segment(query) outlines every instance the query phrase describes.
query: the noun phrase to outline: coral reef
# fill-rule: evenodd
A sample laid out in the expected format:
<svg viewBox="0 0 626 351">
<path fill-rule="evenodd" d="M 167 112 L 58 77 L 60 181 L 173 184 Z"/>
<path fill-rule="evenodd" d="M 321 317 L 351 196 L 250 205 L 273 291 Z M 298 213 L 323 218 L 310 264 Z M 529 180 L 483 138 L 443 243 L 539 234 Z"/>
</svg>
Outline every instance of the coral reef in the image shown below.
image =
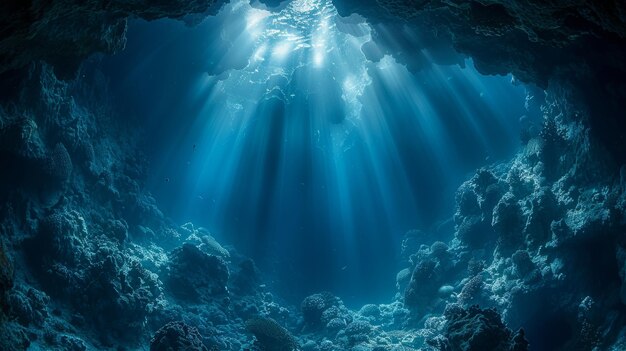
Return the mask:
<svg viewBox="0 0 626 351">
<path fill-rule="evenodd" d="M 418 263 L 413 272 L 408 286 L 405 292 L 405 304 L 409 309 L 427 308 L 431 301 L 436 298 L 439 287 L 441 286 L 442 280 L 441 274 L 437 270 L 436 263 L 431 260 L 425 260 Z"/>
<path fill-rule="evenodd" d="M 498 350 L 523 351 L 528 350 L 528 343 L 524 337 L 524 330 L 520 329 L 517 333 L 513 334 L 503 323 L 499 314 L 494 310 L 482 310 L 477 306 L 472 306 L 466 310 L 454 305 L 451 305 L 446 308 L 445 315 L 447 319 L 445 325 L 444 338 L 435 339 L 431 342 L 442 350 L 462 350 L 466 351 L 475 350 Z"/>
<path fill-rule="evenodd" d="M 69 148 L 71 137 L 60 141 L 49 136 L 58 133 L 60 123 L 37 121 L 37 153 L 27 157 L 8 147 L 2 150 L 16 158 L 33 157 L 30 167 L 53 165 L 59 182 L 53 202 L 42 196 L 28 197 L 38 189 L 26 181 L 21 188 L 4 191 L 2 227 L 9 245 L 3 245 L 0 257 L 4 323 L 1 330 L 7 350 L 21 350 L 31 345 L 44 348 L 84 350 L 147 345 L 153 350 L 187 348 L 199 350 L 380 350 L 431 348 L 445 350 L 527 350 L 530 344 L 540 349 L 582 349 L 619 347 L 623 336 L 621 306 L 624 300 L 624 244 L 620 238 L 626 201 L 622 177 L 614 177 L 616 167 L 584 125 L 583 112 L 561 95 L 548 96 L 544 109 L 544 129 L 526 139 L 521 152 L 511 161 L 482 169 L 458 188 L 451 241 L 422 229 L 407 232 L 402 242 L 396 297 L 388 304 L 368 304 L 357 310 L 348 309 L 340 298 L 326 291 L 303 298 L 299 311 L 269 294 L 255 262 L 230 247 L 226 248 L 206 230 L 188 223 L 178 227 L 167 221 L 149 194 L 140 192 L 142 168 L 132 165 L 137 159 L 122 157 L 126 149 L 100 146 L 106 139 L 93 138 L 93 157 L 84 158 L 84 148 Z M 38 107 L 49 112 L 73 86 L 53 79 L 49 65 L 34 67 L 29 89 L 40 90 L 42 81 L 58 93 L 54 99 Z M 11 257 L 25 257 L 30 270 L 22 269 L 15 278 Z M 15 123 L 23 130 L 32 123 L 10 119 L 2 133 L 14 133 Z M 83 125 L 112 122 L 82 113 Z M 515 333 L 505 325 L 525 327 Z M 583 248 L 592 248 L 596 254 L 583 254 Z M 72 104 L 86 103 L 77 96 Z M 15 215 L 26 210 L 27 216 Z"/>
<path fill-rule="evenodd" d="M 310 326 L 315 327 L 323 326 L 323 321 L 329 322 L 330 320 L 329 315 L 327 311 L 335 308 L 339 304 L 339 300 L 329 292 L 314 294 L 305 298 L 301 304 L 301 310 L 305 323 Z"/>
<path fill-rule="evenodd" d="M 621 340 L 612 338 L 622 332 L 614 322 L 619 319 L 622 274 L 617 268 L 621 259 L 621 247 L 610 244 L 618 242 L 624 221 L 622 204 L 625 194 L 613 174 L 617 168 L 600 144 L 594 141 L 584 123 L 584 111 L 564 95 L 548 96 L 544 111 L 545 122 L 542 131 L 526 142 L 523 149 L 513 161 L 481 170 L 459 188 L 457 195 L 455 238 L 446 247 L 436 242 L 430 250 L 423 246 L 416 253 L 417 264 L 404 294 L 404 303 L 407 308 L 424 313 L 432 310 L 439 296 L 448 302 L 467 306 L 474 315 L 480 310 L 470 306 L 476 304 L 498 308 L 509 323 L 526 326 L 526 336 L 537 349 L 586 349 L 596 347 L 607 348 Z M 593 309 L 608 317 L 582 318 L 576 306 L 583 301 L 601 301 L 601 304 L 593 304 Z M 451 263 L 443 276 L 432 256 L 435 252 L 446 253 Z M 437 296 L 437 290 L 444 283 L 451 285 L 452 295 Z M 443 349 L 467 349 L 472 346 L 447 344 Z M 496 346 L 483 346 L 478 349 L 492 349 Z M 467 334 L 460 339 L 471 340 Z M 541 156 L 554 153 L 559 156 Z M 523 349 L 523 343 L 514 347 Z M 544 328 L 551 328 L 550 335 Z M 510 341 L 511 336 L 501 339 Z"/>
<path fill-rule="evenodd" d="M 150 351 L 157 351 L 180 350 L 201 351 L 208 351 L 208 349 L 202 342 L 202 338 L 197 329 L 189 326 L 182 322 L 170 322 L 158 330 L 153 337 L 150 343 Z"/>
<path fill-rule="evenodd" d="M 68 180 L 71 174 L 73 168 L 71 159 L 69 154 L 66 148 L 62 143 L 57 143 L 50 153 L 50 154 L 46 160 L 46 164 L 44 170 L 47 175 L 54 179 L 59 181 L 64 182 Z"/>
<path fill-rule="evenodd" d="M 515 79 L 547 88 L 540 131 L 523 130 L 521 151 L 511 160 L 482 168 L 457 188 L 452 229 L 442 235 L 426 228 L 408 231 L 401 242 L 395 297 L 385 304 L 367 304 L 356 310 L 349 309 L 339 297 L 327 292 L 310 295 L 297 308 L 274 296 L 253 260 L 224 245 L 205 228 L 171 223 L 146 190 L 146 164 L 131 128 L 107 104 L 106 83 L 97 70 L 79 64 L 93 52 L 116 52 L 124 47 L 127 18 L 182 18 L 191 13 L 214 13 L 222 1 L 67 1 L 47 2 L 6 1 L 0 5 L 0 74 L 3 94 L 0 98 L 0 169 L 0 177 L 0 350 L 50 349 L 55 350 L 141 349 L 150 345 L 150 350 L 412 350 L 433 348 L 443 350 L 620 350 L 626 345 L 626 243 L 624 239 L 626 199 L 626 168 L 623 163 L 623 111 L 615 105 L 624 99 L 626 11 L 622 2 L 511 1 L 334 1 L 343 14 L 359 12 L 375 25 L 372 39 L 384 53 L 392 53 L 411 70 L 423 69 L 427 61 L 417 54 L 426 48 L 436 63 L 458 63 L 467 54 L 481 72 L 492 74 L 514 73 Z M 404 29 L 388 36 L 382 29 L 386 26 Z M 362 49 L 375 61 L 371 42 Z M 409 38 L 417 32 L 424 33 L 419 43 Z"/>
<path fill-rule="evenodd" d="M 260 346 L 261 350 L 274 351 L 290 351 L 298 349 L 298 344 L 295 338 L 284 328 L 271 318 L 253 318 L 246 321 L 246 329 L 253 334 Z"/>
<path fill-rule="evenodd" d="M 176 297 L 196 301 L 206 302 L 217 296 L 227 295 L 227 284 L 229 277 L 229 272 L 226 262 L 218 256 L 209 255 L 203 252 L 197 247 L 186 242 L 182 247 L 175 249 L 171 254 L 170 260 L 164 280 L 169 289 Z"/>
<path fill-rule="evenodd" d="M 0 253 L 0 286 L 2 350 L 23 350 L 29 347 L 58 350 L 80 350 L 134 348 L 150 344 L 157 349 L 186 345 L 209 350 L 237 350 L 250 347 L 254 339 L 247 333 L 244 321 L 253 316 L 273 319 L 295 325 L 295 317 L 263 288 L 260 274 L 252 260 L 222 246 L 207 230 L 188 223 L 180 227 L 173 225 L 160 211 L 151 195 L 142 191 L 145 174 L 142 159 L 128 134 L 132 131 L 114 121 L 112 111 L 105 106 L 106 90 L 96 71 L 84 71 L 95 81 L 60 81 L 48 64 L 33 64 L 26 79 L 20 82 L 21 98 L 0 108 L 0 133 L 10 139 L 0 139 L 3 167 L 18 160 L 16 174 L 2 174 L 3 184 L 15 185 L 1 188 L 0 225 L 3 238 Z M 14 256 L 19 260 L 19 270 L 14 274 Z"/>
</svg>

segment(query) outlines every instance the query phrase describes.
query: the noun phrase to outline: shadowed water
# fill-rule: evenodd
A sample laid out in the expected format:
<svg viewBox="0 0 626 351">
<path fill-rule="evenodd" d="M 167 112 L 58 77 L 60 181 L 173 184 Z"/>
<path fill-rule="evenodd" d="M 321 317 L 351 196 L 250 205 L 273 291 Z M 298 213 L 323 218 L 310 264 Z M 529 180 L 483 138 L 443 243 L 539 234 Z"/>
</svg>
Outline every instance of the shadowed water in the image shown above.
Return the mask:
<svg viewBox="0 0 626 351">
<path fill-rule="evenodd" d="M 357 17 L 340 18 L 329 0 L 297 0 L 276 12 L 251 7 L 246 1 L 235 1 L 194 28 L 175 22 L 132 22 L 126 51 L 103 60 L 123 114 L 140 119 L 147 128 L 148 158 L 152 163 L 151 188 L 165 212 L 179 222 L 191 221 L 208 228 L 224 242 L 230 243 L 255 258 L 286 295 L 296 299 L 315 291 L 332 290 L 349 303 L 385 301 L 392 295 L 400 240 L 406 231 L 417 228 L 451 229 L 450 215 L 455 188 L 478 166 L 511 156 L 519 144 L 519 117 L 530 113 L 525 108 L 526 89 L 511 84 L 511 77 L 487 77 L 478 75 L 469 59 L 464 67 L 437 65 L 427 61 L 422 70 L 410 72 L 392 56 L 373 57 L 364 54 L 363 44 L 372 52 L 371 27 Z M 429 51 L 420 55 L 428 61 Z"/>
</svg>

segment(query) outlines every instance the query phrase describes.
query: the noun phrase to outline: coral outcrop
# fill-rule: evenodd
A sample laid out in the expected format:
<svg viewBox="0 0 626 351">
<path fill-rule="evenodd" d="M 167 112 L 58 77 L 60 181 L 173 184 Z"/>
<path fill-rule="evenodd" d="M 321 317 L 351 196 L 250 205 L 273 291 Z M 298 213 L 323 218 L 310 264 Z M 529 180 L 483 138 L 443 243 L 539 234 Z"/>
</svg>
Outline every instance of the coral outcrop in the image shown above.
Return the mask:
<svg viewBox="0 0 626 351">
<path fill-rule="evenodd" d="M 229 277 L 229 271 L 226 263 L 222 258 L 204 253 L 197 247 L 186 242 L 182 247 L 175 249 L 171 254 L 170 260 L 164 280 L 172 294 L 179 298 L 200 302 L 210 302 L 214 297 L 225 296 L 228 294 L 227 285 Z"/>
<path fill-rule="evenodd" d="M 150 343 L 150 351 L 188 350 L 193 351 L 208 351 L 208 348 L 203 344 L 201 335 L 199 333 L 195 328 L 189 326 L 182 322 L 170 322 L 158 330 L 153 337 Z"/>
<path fill-rule="evenodd" d="M 483 310 L 476 306 L 472 306 L 466 310 L 454 305 L 450 305 L 445 311 L 446 321 L 444 334 L 444 338 L 433 339 L 431 343 L 441 350 L 464 351 L 492 350 L 515 351 L 523 351 L 528 350 L 528 343 L 524 336 L 524 331 L 522 328 L 515 334 L 504 325 L 499 314 L 494 310 Z"/>
<path fill-rule="evenodd" d="M 290 351 L 298 349 L 298 342 L 287 330 L 272 319 L 268 318 L 253 318 L 246 321 L 246 327 L 248 331 L 254 335 L 261 349 L 261 350 L 272 351 Z"/>
</svg>

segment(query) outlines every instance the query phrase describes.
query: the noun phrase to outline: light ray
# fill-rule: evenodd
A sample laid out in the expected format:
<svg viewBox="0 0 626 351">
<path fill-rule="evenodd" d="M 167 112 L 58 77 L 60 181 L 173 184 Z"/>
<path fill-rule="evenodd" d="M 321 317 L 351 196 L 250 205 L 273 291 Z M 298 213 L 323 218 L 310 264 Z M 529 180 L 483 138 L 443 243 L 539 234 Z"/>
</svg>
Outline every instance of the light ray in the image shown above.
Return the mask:
<svg viewBox="0 0 626 351">
<path fill-rule="evenodd" d="M 503 123 L 495 123 L 490 133 L 482 133 L 484 124 L 509 118 L 490 104 L 491 85 L 469 68 L 430 65 L 421 73 L 412 73 L 393 56 L 387 55 L 378 62 L 370 62 L 360 48 L 372 40 L 372 28 L 365 22 L 342 23 L 338 30 L 338 15 L 330 0 L 295 0 L 278 12 L 253 9 L 246 0 L 238 0 L 223 9 L 216 19 L 228 26 L 224 57 L 207 49 L 213 61 L 223 65 L 224 72 L 200 79 L 192 96 L 201 106 L 188 136 L 202 141 L 187 179 L 193 193 L 208 199 L 202 219 L 206 226 L 239 238 L 260 255 L 275 251 L 294 260 L 305 260 L 293 252 L 296 245 L 310 244 L 311 253 L 329 253 L 329 261 L 347 262 L 357 270 L 367 271 L 374 264 L 386 265 L 383 269 L 392 270 L 393 262 L 377 262 L 375 248 L 387 252 L 397 249 L 404 230 L 430 225 L 444 196 L 453 196 L 451 190 L 470 168 L 484 163 L 484 152 L 491 147 L 493 134 L 514 135 L 515 130 L 505 130 Z M 470 93 L 484 92 L 485 101 L 468 98 Z M 318 274 L 331 274 L 328 279 L 336 279 L 324 265 Z M 357 284 L 364 284 L 356 277 L 347 277 Z M 237 67 L 229 67 L 232 61 L 241 62 Z"/>
</svg>

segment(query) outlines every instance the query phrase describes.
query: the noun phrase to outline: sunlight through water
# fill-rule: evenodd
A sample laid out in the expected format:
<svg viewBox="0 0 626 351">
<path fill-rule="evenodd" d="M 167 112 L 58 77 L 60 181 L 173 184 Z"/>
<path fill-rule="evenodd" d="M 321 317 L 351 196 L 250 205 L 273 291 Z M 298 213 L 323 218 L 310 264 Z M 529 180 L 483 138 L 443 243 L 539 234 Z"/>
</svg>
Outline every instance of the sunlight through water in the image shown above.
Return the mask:
<svg viewBox="0 0 626 351">
<path fill-rule="evenodd" d="M 469 60 L 464 67 L 429 64 L 420 72 L 410 72 L 396 56 L 384 55 L 375 62 L 364 55 L 363 45 L 372 46 L 375 29 L 358 17 L 340 18 L 330 0 L 295 0 L 274 11 L 251 6 L 247 0 L 236 0 L 225 6 L 218 15 L 195 31 L 204 30 L 207 38 L 189 39 L 189 33 L 177 40 L 197 41 L 209 74 L 197 75 L 188 93 L 195 118 L 179 140 L 194 141 L 193 155 L 172 148 L 160 176 L 170 178 L 168 199 L 177 198 L 170 211 L 214 229 L 262 262 L 262 257 L 280 258 L 278 275 L 289 276 L 288 266 L 310 276 L 311 284 L 341 280 L 363 285 L 375 279 L 394 279 L 394 263 L 376 258 L 393 256 L 406 230 L 433 225 L 444 210 L 444 204 L 453 203 L 454 191 L 466 173 L 492 160 L 510 155 L 518 145 L 517 124 L 509 122 L 523 114 L 524 89 L 512 86 L 508 77 L 485 77 L 478 74 Z M 188 159 L 179 181 L 170 174 L 181 173 L 177 159 Z M 319 261 L 319 256 L 325 259 L 312 267 L 308 262 Z M 215 26 L 222 30 L 214 36 Z"/>
</svg>

